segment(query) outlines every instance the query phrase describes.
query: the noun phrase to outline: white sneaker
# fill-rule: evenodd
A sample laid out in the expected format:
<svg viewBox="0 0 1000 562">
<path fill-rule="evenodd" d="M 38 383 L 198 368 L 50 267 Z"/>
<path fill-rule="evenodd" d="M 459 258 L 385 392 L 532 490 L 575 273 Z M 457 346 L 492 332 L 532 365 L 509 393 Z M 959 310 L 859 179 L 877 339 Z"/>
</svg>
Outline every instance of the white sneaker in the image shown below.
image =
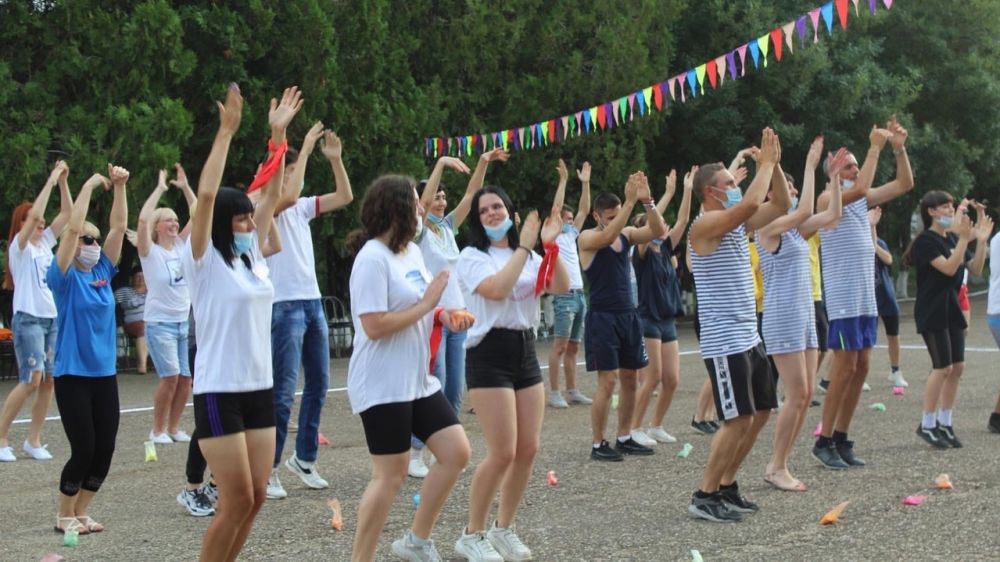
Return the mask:
<svg viewBox="0 0 1000 562">
<path fill-rule="evenodd" d="M 440 562 L 442 559 L 434 546 L 433 540 L 428 540 L 426 545 L 417 545 L 413 540 L 413 536 L 411 532 L 407 532 L 405 536 L 397 540 L 392 543 L 392 550 L 395 555 L 404 560 L 415 562 Z"/>
<path fill-rule="evenodd" d="M 173 442 L 190 442 L 192 437 L 183 430 L 179 430 L 175 433 L 169 433 L 168 435 Z"/>
<path fill-rule="evenodd" d="M 287 494 L 280 481 L 276 467 L 272 472 L 269 478 L 266 493 L 267 499 L 283 499 L 287 497 Z"/>
<path fill-rule="evenodd" d="M 480 532 L 468 534 L 463 530 L 462 535 L 455 544 L 455 552 L 470 562 L 504 562 L 504 558 L 500 555 L 488 539 L 486 532 Z"/>
<path fill-rule="evenodd" d="M 593 403 L 593 400 L 587 397 L 583 394 L 579 390 L 575 388 L 567 391 L 568 403 L 574 404 L 589 405 Z"/>
<path fill-rule="evenodd" d="M 903 377 L 901 371 L 897 371 L 890 373 L 888 379 L 893 387 L 908 387 L 908 383 Z"/>
<path fill-rule="evenodd" d="M 630 435 L 633 440 L 641 445 L 648 447 L 651 447 L 656 445 L 658 442 L 651 438 L 641 429 L 634 429 L 630 431 Z"/>
<path fill-rule="evenodd" d="M 329 487 L 328 482 L 318 475 L 316 468 L 316 462 L 309 463 L 299 460 L 294 454 L 285 462 L 285 466 L 299 477 L 306 486 L 313 489 L 325 489 Z"/>
<path fill-rule="evenodd" d="M 863 385 L 862 390 L 865 391 L 870 391 L 871 389 L 871 387 L 866 381 Z"/>
<path fill-rule="evenodd" d="M 29 442 L 25 440 L 22 446 L 23 451 L 30 455 L 30 456 L 36 460 L 50 460 L 54 457 L 47 451 L 47 444 L 36 448 L 31 446 Z"/>
<path fill-rule="evenodd" d="M 0 462 L 14 462 L 17 460 L 12 447 L 7 446 L 7 447 L 0 448 Z"/>
<path fill-rule="evenodd" d="M 678 442 L 676 438 L 664 430 L 661 425 L 656 427 L 651 427 L 645 430 L 646 434 L 657 442 L 662 443 L 673 443 Z"/>
<path fill-rule="evenodd" d="M 505 562 L 526 562 L 532 560 L 532 554 L 530 550 L 518 537 L 511 528 L 499 528 L 495 521 L 493 525 L 486 535 L 488 540 L 498 554 L 503 558 Z"/>
<path fill-rule="evenodd" d="M 422 457 L 422 452 L 411 449 L 411 456 L 408 467 L 408 476 L 415 478 L 425 478 L 429 472 L 429 470 Z"/>
<path fill-rule="evenodd" d="M 560 391 L 555 391 L 550 393 L 550 396 L 548 401 L 548 405 L 553 408 L 562 409 L 568 408 L 570 406 L 563 397 Z"/>
<path fill-rule="evenodd" d="M 167 433 L 155 434 L 152 430 L 149 434 L 149 440 L 157 444 L 171 444 L 174 442 Z"/>
</svg>

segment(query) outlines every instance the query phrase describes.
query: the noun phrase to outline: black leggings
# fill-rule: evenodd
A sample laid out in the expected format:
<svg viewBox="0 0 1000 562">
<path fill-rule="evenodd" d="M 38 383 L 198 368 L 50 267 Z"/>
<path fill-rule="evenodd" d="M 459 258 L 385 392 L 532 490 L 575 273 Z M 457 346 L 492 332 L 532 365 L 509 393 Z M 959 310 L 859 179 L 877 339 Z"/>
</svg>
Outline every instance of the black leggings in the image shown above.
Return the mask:
<svg viewBox="0 0 1000 562">
<path fill-rule="evenodd" d="M 195 429 L 190 442 L 186 464 L 186 476 L 188 484 L 201 484 L 204 480 L 204 474 L 207 467 L 207 463 L 200 449 L 199 444 L 198 433 Z M 193 345 L 189 347 L 189 357 L 190 371 L 192 374 L 192 384 L 195 371 L 194 365 L 197 351 L 197 347 Z"/>
<path fill-rule="evenodd" d="M 64 375 L 55 378 L 55 396 L 63 427 L 71 447 L 71 455 L 61 474 L 59 488 L 61 493 L 68 496 L 74 496 L 82 489 L 93 492 L 98 491 L 109 471 L 119 426 L 119 396 L 116 376 L 91 377 Z"/>
</svg>

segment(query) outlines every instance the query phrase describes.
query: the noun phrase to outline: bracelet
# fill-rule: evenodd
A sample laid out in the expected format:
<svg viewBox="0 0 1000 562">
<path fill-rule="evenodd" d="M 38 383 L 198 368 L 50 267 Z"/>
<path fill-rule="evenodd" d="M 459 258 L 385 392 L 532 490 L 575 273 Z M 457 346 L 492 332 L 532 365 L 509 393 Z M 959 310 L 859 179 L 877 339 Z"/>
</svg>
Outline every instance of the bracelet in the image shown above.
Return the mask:
<svg viewBox="0 0 1000 562">
<path fill-rule="evenodd" d="M 897 156 L 906 152 L 905 147 L 905 146 L 898 149 L 893 149 L 893 154 Z"/>
<path fill-rule="evenodd" d="M 643 205 L 647 210 L 651 210 L 655 209 L 655 204 L 651 201 L 647 202 L 644 202 Z"/>
<path fill-rule="evenodd" d="M 530 257 L 532 253 L 532 249 L 528 247 L 523 245 L 519 245 L 515 250 L 519 249 L 523 249 L 527 252 L 529 257 Z"/>
</svg>

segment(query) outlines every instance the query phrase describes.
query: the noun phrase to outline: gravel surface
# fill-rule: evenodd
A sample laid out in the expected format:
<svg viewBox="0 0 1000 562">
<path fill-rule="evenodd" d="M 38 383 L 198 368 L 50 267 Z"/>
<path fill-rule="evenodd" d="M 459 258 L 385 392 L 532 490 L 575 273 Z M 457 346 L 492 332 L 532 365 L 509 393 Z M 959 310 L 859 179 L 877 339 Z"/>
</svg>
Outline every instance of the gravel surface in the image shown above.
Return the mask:
<svg viewBox="0 0 1000 562">
<path fill-rule="evenodd" d="M 785 493 L 772 489 L 761 480 L 773 437 L 773 419 L 765 429 L 739 475 L 742 491 L 761 505 L 761 512 L 738 524 L 715 524 L 693 519 L 686 513 L 691 494 L 700 482 L 710 440 L 688 426 L 698 390 L 706 375 L 689 323 L 681 326 L 682 371 L 680 386 L 665 426 L 680 442 L 658 446 L 655 456 L 606 465 L 589 461 L 590 408 L 547 409 L 540 455 L 516 526 L 538 560 L 690 560 L 694 548 L 707 560 L 1000 560 L 997 518 L 1000 513 L 999 435 L 989 434 L 985 425 L 997 398 L 997 349 L 984 323 L 985 298 L 972 301 L 976 311 L 955 423 L 965 449 L 933 451 L 915 435 L 929 359 L 914 328 L 910 308 L 904 305 L 901 330 L 904 347 L 901 366 L 911 385 L 904 396 L 893 396 L 887 380 L 888 362 L 885 349 L 874 351 L 869 381 L 874 390 L 864 393 L 850 436 L 869 466 L 844 472 L 824 470 L 808 454 L 821 408 L 811 408 L 791 462 L 792 471 L 811 488 L 807 493 Z M 0 561 L 36 561 L 53 551 L 71 560 L 196 560 L 206 520 L 188 516 L 174 499 L 183 484 L 186 444 L 158 446 L 158 462 L 144 463 L 143 444 L 151 425 L 151 411 L 124 413 L 110 475 L 90 510 L 108 529 L 99 535 L 83 536 L 76 548 L 61 547 L 62 537 L 54 532 L 59 473 L 69 451 L 60 423 L 50 421 L 43 436 L 56 460 L 41 463 L 20 455 L 16 463 L 0 463 L 3 486 L 0 537 Z M 240 560 L 348 560 L 358 502 L 371 468 L 359 419 L 351 415 L 345 392 L 330 392 L 321 429 L 333 445 L 320 447 L 319 472 L 332 483 L 329 491 L 308 490 L 284 467 L 281 476 L 290 497 L 264 504 Z M 435 538 L 444 559 L 457 560 L 452 547 L 465 523 L 471 469 L 461 478 L 437 525 Z M 392 510 L 376 555 L 378 560 L 393 560 L 389 543 L 407 530 L 420 480 L 409 479 Z M 156 376 L 123 374 L 118 378 L 123 410 L 150 405 Z M 477 464 L 486 450 L 474 415 L 462 414 Z M 331 531 L 326 500 L 336 496 L 344 506 L 345 530 Z M 824 513 L 843 500 L 851 502 L 839 524 L 823 527 L 817 523 Z M 346 360 L 333 362 L 331 388 L 345 387 Z M 948 472 L 956 488 L 950 491 L 934 490 L 934 478 Z M 913 493 L 930 496 L 921 507 L 904 507 L 900 500 Z M 28 426 L 16 424 L 9 438 L 18 449 Z M 589 395 L 595 387 L 595 375 L 581 373 L 581 388 Z M 686 442 L 694 446 L 687 460 L 675 455 Z M 545 484 L 549 469 L 558 475 L 558 486 Z M 888 410 L 880 414 L 867 406 L 882 401 Z M 190 408 L 181 425 L 193 431 Z M 545 358 L 550 344 L 541 342 L 538 356 Z M 0 382 L 0 395 L 6 395 L 12 384 Z"/>
</svg>

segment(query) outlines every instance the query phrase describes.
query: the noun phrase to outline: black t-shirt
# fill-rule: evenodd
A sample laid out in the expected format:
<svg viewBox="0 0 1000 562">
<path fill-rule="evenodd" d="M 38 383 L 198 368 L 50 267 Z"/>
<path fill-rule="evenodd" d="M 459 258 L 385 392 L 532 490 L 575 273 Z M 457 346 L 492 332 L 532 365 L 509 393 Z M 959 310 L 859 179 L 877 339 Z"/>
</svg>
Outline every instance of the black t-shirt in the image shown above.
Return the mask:
<svg viewBox="0 0 1000 562">
<path fill-rule="evenodd" d="M 930 263 L 938 257 L 949 258 L 956 246 L 958 235 L 950 233 L 943 236 L 931 230 L 923 230 L 913 242 L 909 259 L 917 271 L 917 294 L 914 310 L 917 332 L 922 334 L 943 331 L 949 329 L 965 329 L 967 325 L 959 307 L 958 295 L 965 269 L 965 263 L 971 260 L 971 252 L 967 251 L 962 264 L 952 276 L 945 275 Z"/>
<path fill-rule="evenodd" d="M 638 249 L 633 253 L 632 262 L 637 279 L 638 293 L 638 311 L 641 317 L 659 321 L 669 320 L 683 315 L 679 279 L 671 260 L 674 253 L 670 238 L 667 238 L 660 247 L 660 252 L 653 251 L 651 243 L 647 248 L 644 256 L 640 256 Z"/>
</svg>

